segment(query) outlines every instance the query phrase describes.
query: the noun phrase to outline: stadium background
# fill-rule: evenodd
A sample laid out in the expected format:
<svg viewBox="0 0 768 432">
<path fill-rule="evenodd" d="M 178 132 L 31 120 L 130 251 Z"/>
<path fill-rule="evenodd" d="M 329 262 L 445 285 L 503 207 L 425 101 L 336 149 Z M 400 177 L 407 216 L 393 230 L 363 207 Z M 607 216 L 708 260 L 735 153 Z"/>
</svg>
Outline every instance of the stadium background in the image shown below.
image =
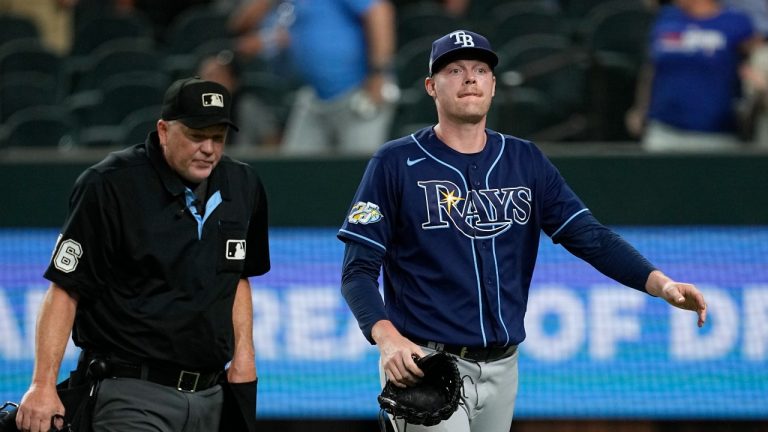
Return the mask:
<svg viewBox="0 0 768 432">
<path fill-rule="evenodd" d="M 617 285 L 543 239 L 527 323 L 530 338 L 522 347 L 520 393 L 514 431 L 719 431 L 768 431 L 768 177 L 768 153 L 747 147 L 739 153 L 699 155 L 645 155 L 623 130 L 621 118 L 631 99 L 643 28 L 651 16 L 638 7 L 640 2 L 622 1 L 568 1 L 571 9 L 557 13 L 537 7 L 544 2 L 507 1 L 473 15 L 488 14 L 483 28 L 497 44 L 506 63 L 490 126 L 537 140 L 592 211 L 673 276 L 699 284 L 710 300 L 710 321 L 703 330 L 692 329 L 693 317 L 677 314 L 661 302 Z M 206 47 L 170 46 L 152 49 L 163 69 L 93 77 L 94 66 L 126 43 L 109 41 L 97 50 L 98 32 L 75 40 L 74 52 L 67 56 L 40 57 L 36 69 L 13 73 L 5 68 L 24 63 L 4 61 L 12 48 L 33 48 L 26 40 L 0 46 L 0 143 L 0 184 L 5 185 L 0 213 L 0 400 L 18 400 L 27 386 L 32 365 L 32 338 L 36 309 L 46 283 L 41 277 L 64 216 L 70 187 L 79 173 L 111 149 L 136 142 L 158 111 L 151 107 L 128 112 L 133 102 L 146 104 L 146 83 L 165 85 L 171 75 L 184 73 L 202 53 L 221 48 L 226 41 L 196 31 Z M 231 153 L 255 166 L 267 185 L 271 207 L 273 272 L 254 280 L 260 431 L 376 431 L 376 350 L 364 343 L 339 294 L 341 243 L 334 238 L 367 161 L 363 156 L 332 155 L 313 158 L 290 158 L 265 148 L 236 148 Z M 393 135 L 431 121 L 433 110 L 415 85 L 424 62 L 425 32 L 443 33 L 460 25 L 421 3 L 400 10 L 398 72 L 403 94 Z M 245 69 L 252 91 L 275 103 L 276 112 L 285 114 L 292 87 L 255 63 Z M 48 120 L 47 126 L 22 127 L 27 118 Z M 130 80 L 131 90 L 111 93 L 121 80 Z M 75 359 L 69 351 L 62 373 Z M 105 17 L 97 25 L 117 25 Z M 129 41 L 133 49 L 148 41 Z"/>
</svg>

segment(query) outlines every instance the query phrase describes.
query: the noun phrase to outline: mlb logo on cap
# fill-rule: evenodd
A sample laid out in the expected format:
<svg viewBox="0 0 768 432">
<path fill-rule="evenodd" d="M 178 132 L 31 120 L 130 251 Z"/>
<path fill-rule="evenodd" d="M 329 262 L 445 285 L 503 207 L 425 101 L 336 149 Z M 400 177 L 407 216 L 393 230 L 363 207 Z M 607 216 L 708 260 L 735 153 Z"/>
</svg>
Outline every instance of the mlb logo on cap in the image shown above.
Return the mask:
<svg viewBox="0 0 768 432">
<path fill-rule="evenodd" d="M 432 47 L 429 64 L 429 72 L 431 76 L 452 61 L 461 59 L 470 60 L 480 60 L 485 62 L 493 69 L 498 63 L 498 58 L 491 46 L 489 41 L 483 36 L 477 33 L 466 30 L 456 30 L 434 41 Z"/>
<path fill-rule="evenodd" d="M 222 94 L 216 93 L 203 93 L 202 96 L 203 106 L 206 107 L 213 106 L 220 107 L 224 108 L 224 99 Z"/>
</svg>

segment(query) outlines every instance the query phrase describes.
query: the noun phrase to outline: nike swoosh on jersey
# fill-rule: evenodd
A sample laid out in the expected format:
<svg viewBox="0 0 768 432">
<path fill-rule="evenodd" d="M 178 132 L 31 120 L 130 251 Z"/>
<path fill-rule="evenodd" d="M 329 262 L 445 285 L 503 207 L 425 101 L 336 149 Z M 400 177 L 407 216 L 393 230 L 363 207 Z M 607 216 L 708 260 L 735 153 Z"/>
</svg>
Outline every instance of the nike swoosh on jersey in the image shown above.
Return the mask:
<svg viewBox="0 0 768 432">
<path fill-rule="evenodd" d="M 426 159 L 425 157 L 417 159 L 413 160 L 412 161 L 409 157 L 406 161 L 406 163 L 408 166 L 412 166 Z"/>
</svg>

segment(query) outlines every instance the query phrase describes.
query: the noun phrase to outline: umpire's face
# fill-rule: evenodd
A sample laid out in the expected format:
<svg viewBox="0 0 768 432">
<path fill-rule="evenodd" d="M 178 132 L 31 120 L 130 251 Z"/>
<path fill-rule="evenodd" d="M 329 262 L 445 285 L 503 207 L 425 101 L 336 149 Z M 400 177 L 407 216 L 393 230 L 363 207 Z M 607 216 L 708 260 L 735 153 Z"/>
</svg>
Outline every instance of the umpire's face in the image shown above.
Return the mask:
<svg viewBox="0 0 768 432">
<path fill-rule="evenodd" d="M 157 128 L 160 142 L 166 160 L 170 167 L 186 180 L 195 183 L 199 183 L 208 178 L 212 171 L 220 160 L 224 147 L 228 126 L 224 124 L 216 125 L 201 129 L 192 129 L 177 121 L 158 120 Z"/>
</svg>

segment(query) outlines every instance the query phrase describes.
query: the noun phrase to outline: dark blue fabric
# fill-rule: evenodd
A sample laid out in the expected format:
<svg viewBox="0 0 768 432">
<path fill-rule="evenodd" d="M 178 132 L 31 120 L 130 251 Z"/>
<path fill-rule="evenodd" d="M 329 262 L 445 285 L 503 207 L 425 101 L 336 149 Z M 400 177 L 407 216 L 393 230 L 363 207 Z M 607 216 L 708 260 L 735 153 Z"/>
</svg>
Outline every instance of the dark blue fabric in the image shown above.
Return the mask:
<svg viewBox="0 0 768 432">
<path fill-rule="evenodd" d="M 605 275 L 627 286 L 646 292 L 645 285 L 649 274 L 656 268 L 632 246 L 617 234 L 601 224 L 591 215 L 591 214 L 585 216 L 570 224 L 562 231 L 555 242 L 561 244 L 574 255 L 586 261 Z"/>
<path fill-rule="evenodd" d="M 354 242 L 346 242 L 343 264 L 341 292 L 357 321 L 365 337 L 374 345 L 371 335 L 371 330 L 374 324 L 380 320 L 387 319 L 382 298 L 379 293 L 377 280 L 380 272 L 384 254 L 380 250 Z"/>
</svg>

